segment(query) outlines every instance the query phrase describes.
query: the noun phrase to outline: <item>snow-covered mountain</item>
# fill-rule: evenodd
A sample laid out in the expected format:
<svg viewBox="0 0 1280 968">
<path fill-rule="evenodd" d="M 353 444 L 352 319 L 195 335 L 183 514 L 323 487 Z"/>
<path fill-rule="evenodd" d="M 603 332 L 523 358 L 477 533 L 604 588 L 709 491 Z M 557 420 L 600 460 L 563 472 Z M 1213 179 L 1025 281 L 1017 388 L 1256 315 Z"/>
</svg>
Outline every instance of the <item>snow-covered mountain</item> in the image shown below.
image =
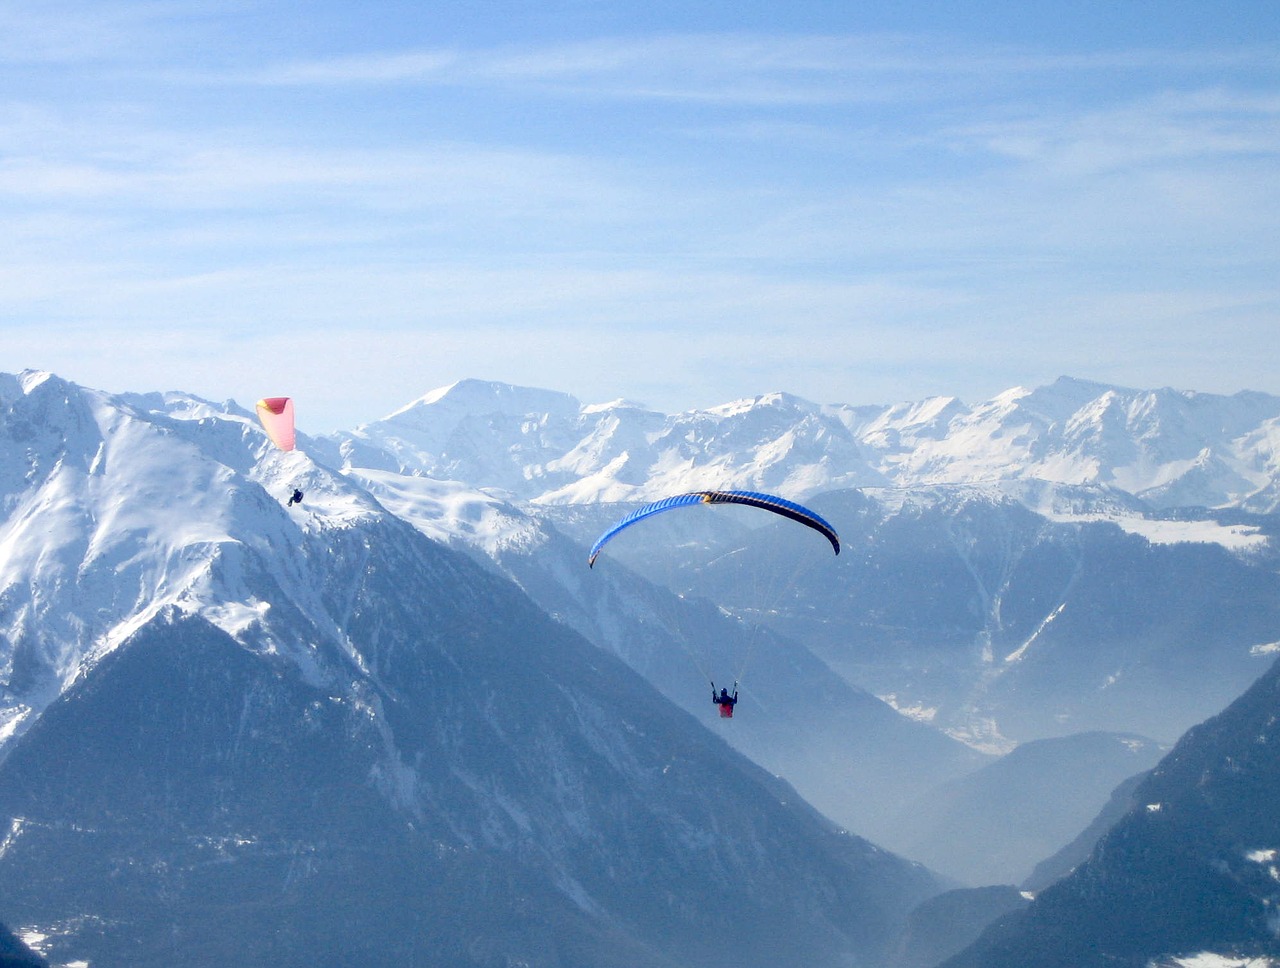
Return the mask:
<svg viewBox="0 0 1280 968">
<path fill-rule="evenodd" d="M 1247 392 L 1228 397 L 1169 390 L 1139 391 L 1062 378 L 1050 386 L 1032 390 L 1017 387 L 948 420 L 946 434 L 936 439 L 914 439 L 910 452 L 896 461 L 895 484 L 974 483 L 1005 478 L 1106 487 L 1131 494 L 1155 508 L 1201 505 L 1209 507 L 1247 506 L 1268 500 L 1262 496 L 1280 475 L 1276 449 L 1280 439 L 1280 398 Z"/>
<path fill-rule="evenodd" d="M 162 610 L 202 611 L 233 635 L 259 628 L 272 605 L 295 612 L 309 625 L 327 619 L 315 596 L 316 576 L 308 571 L 316 535 L 385 516 L 375 501 L 339 475 L 321 470 L 301 453 L 281 454 L 269 445 L 249 413 L 235 409 L 220 413 L 207 403 L 178 395 L 118 397 L 78 387 L 46 373 L 0 377 L 3 424 L 0 447 L 0 632 L 7 647 L 1 663 L 7 687 L 0 710 L 0 738 L 16 735 L 85 671 Z M 337 628 L 300 630 L 263 648 L 291 653 L 300 663 L 320 663 L 309 643 L 327 640 L 346 650 Z M 276 500 L 297 484 L 310 494 L 306 514 L 291 516 Z"/>
<path fill-rule="evenodd" d="M 569 504 L 649 500 L 685 490 L 713 487 L 755 488 L 785 493 L 798 499 L 847 487 L 958 484 L 998 481 L 1036 481 L 1125 493 L 1156 509 L 1191 505 L 1275 511 L 1280 468 L 1280 397 L 1248 392 L 1229 397 L 1166 389 L 1149 392 L 1062 378 L 1048 388 L 1014 388 L 972 408 L 951 397 L 887 406 L 819 405 L 787 394 L 771 393 L 709 409 L 671 415 L 657 413 L 625 401 L 588 406 L 565 394 L 472 380 L 437 390 L 382 420 L 332 438 L 350 465 L 406 472 L 503 490 L 516 500 Z"/>
<path fill-rule="evenodd" d="M 784 955 L 828 965 L 873 962 L 914 903 L 939 889 L 933 876 L 824 820 L 786 784 L 734 752 L 615 658 L 540 609 L 508 579 L 427 537 L 382 504 L 369 487 L 306 456 L 276 452 L 245 410 L 173 394 L 111 396 L 31 372 L 0 381 L 0 889 L 6 921 L 36 937 L 53 960 L 103 966 L 360 963 L 672 967 L 724 946 L 744 965 L 774 965 Z M 295 485 L 307 494 L 300 507 L 284 504 Z M 453 510 L 497 511 L 458 498 Z"/>
</svg>

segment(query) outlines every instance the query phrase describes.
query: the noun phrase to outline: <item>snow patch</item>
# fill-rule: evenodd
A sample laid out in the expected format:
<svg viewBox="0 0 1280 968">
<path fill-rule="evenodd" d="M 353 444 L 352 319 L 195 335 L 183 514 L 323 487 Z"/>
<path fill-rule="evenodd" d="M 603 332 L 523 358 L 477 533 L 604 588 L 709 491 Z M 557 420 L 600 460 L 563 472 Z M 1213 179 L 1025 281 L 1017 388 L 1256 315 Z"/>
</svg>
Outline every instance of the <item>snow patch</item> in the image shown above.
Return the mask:
<svg viewBox="0 0 1280 968">
<path fill-rule="evenodd" d="M 18 376 L 24 393 L 29 395 L 34 390 L 47 381 L 52 378 L 52 373 L 48 371 L 32 370 L 29 369 L 24 371 Z"/>
<path fill-rule="evenodd" d="M 33 708 L 25 704 L 19 704 L 12 708 L 0 711 L 0 747 L 15 735 L 30 715 Z"/>
<path fill-rule="evenodd" d="M 1007 754 L 1017 747 L 1018 743 L 1002 735 L 995 720 L 988 718 L 978 718 L 963 726 L 945 729 L 946 734 L 980 752 L 1000 756 Z"/>
<path fill-rule="evenodd" d="M 376 498 L 381 505 L 428 537 L 445 544 L 461 539 L 493 556 L 505 548 L 515 547 L 528 548 L 535 547 L 546 538 L 537 522 L 490 494 L 454 481 L 444 481 L 358 467 L 349 467 L 344 473 Z"/>
<path fill-rule="evenodd" d="M 649 410 L 645 404 L 623 398 L 619 398 L 607 403 L 583 405 L 581 413 L 590 415 L 622 409 Z"/>
<path fill-rule="evenodd" d="M 1040 508 L 1039 513 L 1058 523 L 1112 523 L 1128 533 L 1142 537 L 1151 544 L 1164 545 L 1185 543 L 1198 544 L 1216 544 L 1236 552 L 1256 551 L 1266 547 L 1269 539 L 1258 527 L 1243 525 L 1228 525 L 1209 520 L 1197 521 L 1169 520 L 1148 518 L 1141 515 L 1115 512 L 1077 513 Z"/>
<path fill-rule="evenodd" d="M 1250 655 L 1256 656 L 1269 655 L 1280 653 L 1280 642 L 1270 642 L 1272 643 L 1259 644 L 1250 648 Z"/>
<path fill-rule="evenodd" d="M 32 950 L 47 958 L 53 941 L 61 937 L 73 936 L 87 925 L 101 925 L 103 920 L 90 914 L 46 925 L 27 925 L 13 930 L 17 937 Z M 90 968 L 90 961 L 78 959 L 70 962 L 58 962 L 58 968 Z"/>
<path fill-rule="evenodd" d="M 1257 849 L 1246 852 L 1244 856 L 1247 861 L 1261 865 L 1266 865 L 1268 875 L 1274 881 L 1280 883 L 1280 868 L 1275 863 L 1278 853 L 1276 849 Z M 1280 918 L 1280 913 L 1272 912 L 1272 918 Z M 1274 930 L 1280 935 L 1280 921 Z"/>
<path fill-rule="evenodd" d="M 1143 537 L 1153 544 L 1197 543 L 1206 544 L 1218 544 L 1231 550 L 1240 551 L 1260 549 L 1267 544 L 1268 538 L 1259 528 L 1242 525 L 1223 525 L 1213 521 L 1171 521 L 1132 517 L 1127 517 L 1115 521 L 1125 530 Z"/>
<path fill-rule="evenodd" d="M 270 607 L 269 603 L 260 601 L 255 603 L 228 602 L 206 606 L 202 611 L 203 616 L 238 640 L 246 630 L 262 624 Z"/>
<path fill-rule="evenodd" d="M 1050 623 L 1054 621 L 1065 608 L 1066 602 L 1064 601 L 1045 618 L 1036 629 L 1020 647 L 1005 657 L 1005 663 L 1012 663 L 1020 661 L 1028 649 Z"/>
<path fill-rule="evenodd" d="M 0 843 L 0 859 L 5 855 L 19 836 L 25 823 L 25 818 L 16 817 L 11 820 L 8 830 L 4 838 Z"/>
<path fill-rule="evenodd" d="M 885 694 L 877 697 L 899 713 L 909 719 L 924 723 L 932 723 L 935 719 L 938 711 L 937 707 L 929 707 L 919 703 L 904 704 L 899 701 L 896 694 Z"/>
</svg>

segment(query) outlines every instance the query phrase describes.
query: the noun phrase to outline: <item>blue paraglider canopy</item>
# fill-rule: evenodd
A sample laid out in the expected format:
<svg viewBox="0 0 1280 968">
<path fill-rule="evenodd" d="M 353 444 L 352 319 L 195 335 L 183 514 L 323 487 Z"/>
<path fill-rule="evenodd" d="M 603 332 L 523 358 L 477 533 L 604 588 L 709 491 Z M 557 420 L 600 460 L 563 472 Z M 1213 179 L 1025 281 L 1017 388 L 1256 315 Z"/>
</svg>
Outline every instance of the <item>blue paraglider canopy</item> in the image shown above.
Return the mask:
<svg viewBox="0 0 1280 968">
<path fill-rule="evenodd" d="M 724 491 L 706 490 L 677 495 L 644 505 L 622 518 L 599 537 L 591 549 L 588 561 L 589 566 L 593 566 L 604 545 L 620 532 L 630 526 L 654 515 L 677 508 L 705 504 L 733 504 L 754 507 L 787 517 L 819 532 L 830 542 L 836 555 L 840 552 L 839 537 L 829 523 L 808 508 L 780 497 L 751 491 L 731 490 Z"/>
</svg>

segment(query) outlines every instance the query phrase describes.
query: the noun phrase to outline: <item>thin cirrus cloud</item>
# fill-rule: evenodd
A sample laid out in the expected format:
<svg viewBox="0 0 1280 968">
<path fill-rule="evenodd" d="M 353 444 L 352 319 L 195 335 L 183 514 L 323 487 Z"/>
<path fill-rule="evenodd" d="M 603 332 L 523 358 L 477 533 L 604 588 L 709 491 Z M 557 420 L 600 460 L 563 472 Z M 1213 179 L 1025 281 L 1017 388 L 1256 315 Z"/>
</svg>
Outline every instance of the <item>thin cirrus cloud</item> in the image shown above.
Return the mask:
<svg viewBox="0 0 1280 968">
<path fill-rule="evenodd" d="M 1049 117 L 1025 117 L 950 131 L 951 136 L 1013 160 L 1032 162 L 1067 173 L 1080 174 L 1196 159 L 1274 156 L 1280 149 L 1280 99 L 1218 89 L 1198 89 L 1185 92 L 1168 92 L 1100 108 Z"/>
<path fill-rule="evenodd" d="M 286 62 L 256 70 L 222 76 L 226 80 L 277 86 L 406 84 L 426 82 L 459 85 L 540 85 L 547 93 L 637 99 L 811 105 L 909 100 L 942 101 L 1041 80 L 1052 84 L 1066 77 L 1173 73 L 1207 77 L 1224 70 L 1269 71 L 1275 54 L 1268 49 L 1191 52 L 1139 49 L 1083 54 L 1034 54 L 1012 49 L 939 52 L 937 43 L 905 35 L 835 36 L 720 34 L 688 34 L 645 38 L 610 38 L 525 49 L 511 47 L 405 50 Z"/>
</svg>

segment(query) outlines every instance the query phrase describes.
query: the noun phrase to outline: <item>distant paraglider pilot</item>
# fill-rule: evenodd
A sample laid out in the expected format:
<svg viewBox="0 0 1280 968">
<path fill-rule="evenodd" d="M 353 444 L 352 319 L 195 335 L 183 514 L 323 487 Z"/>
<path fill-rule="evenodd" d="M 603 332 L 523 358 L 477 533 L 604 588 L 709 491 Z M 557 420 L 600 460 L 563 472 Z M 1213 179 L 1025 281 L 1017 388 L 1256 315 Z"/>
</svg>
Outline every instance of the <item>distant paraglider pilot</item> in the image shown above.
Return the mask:
<svg viewBox="0 0 1280 968">
<path fill-rule="evenodd" d="M 285 452 L 294 451 L 296 443 L 294 402 L 288 397 L 267 397 L 257 401 L 256 410 L 259 419 L 268 436 L 279 450 Z M 287 504 L 290 508 L 295 504 L 301 504 L 304 496 L 300 489 L 295 488 Z"/>
<path fill-rule="evenodd" d="M 732 718 L 734 707 L 738 700 L 737 684 L 735 683 L 734 690 L 731 696 L 726 688 L 722 688 L 717 695 L 714 684 L 712 681 L 713 702 L 718 705 L 721 718 Z"/>
</svg>

